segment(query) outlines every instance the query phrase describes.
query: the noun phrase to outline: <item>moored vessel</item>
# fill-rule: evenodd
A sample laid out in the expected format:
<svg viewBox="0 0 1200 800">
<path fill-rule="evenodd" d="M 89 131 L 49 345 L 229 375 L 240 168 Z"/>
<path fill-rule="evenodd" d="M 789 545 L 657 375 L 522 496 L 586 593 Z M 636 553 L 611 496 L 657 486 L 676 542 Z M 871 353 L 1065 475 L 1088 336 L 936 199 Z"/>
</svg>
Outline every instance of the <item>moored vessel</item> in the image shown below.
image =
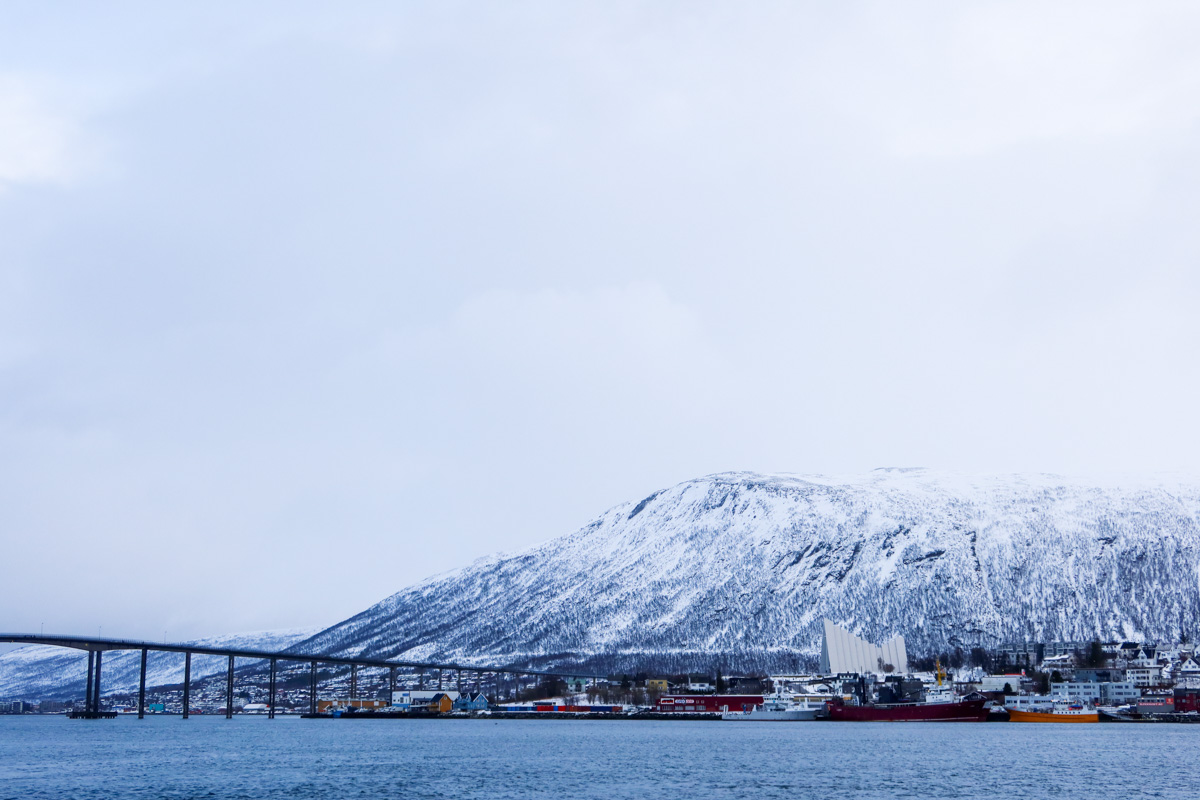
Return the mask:
<svg viewBox="0 0 1200 800">
<path fill-rule="evenodd" d="M 1010 721 L 1015 722 L 1067 723 L 1095 723 L 1100 721 L 1100 715 L 1096 710 L 1079 705 L 1065 705 L 1059 704 L 1052 707 L 1041 709 L 1022 710 L 1011 708 L 1007 709 Z"/>
<path fill-rule="evenodd" d="M 832 701 L 829 705 L 829 719 L 836 721 L 944 722 L 984 722 L 990 713 L 990 703 L 986 697 L 977 693 L 960 698 L 951 687 L 944 683 L 946 674 L 938 660 L 936 664 L 936 685 L 924 691 L 923 701 L 881 702 L 873 703 L 869 701 L 870 696 L 864 679 L 859 677 L 858 704 L 846 703 L 849 698 Z M 879 699 L 885 698 L 884 690 L 880 689 Z M 893 690 L 887 697 L 893 697 L 897 694 Z"/>
<path fill-rule="evenodd" d="M 727 721 L 813 721 L 829 715 L 825 701 L 806 699 L 806 700 L 789 702 L 782 700 L 776 700 L 751 707 L 742 711 L 723 711 L 721 719 Z"/>
<path fill-rule="evenodd" d="M 829 704 L 829 719 L 836 721 L 912 721 L 935 722 L 981 722 L 986 720 L 989 711 L 986 705 L 987 701 L 983 698 L 962 700 L 953 702 L 850 705 L 840 702 Z"/>
</svg>

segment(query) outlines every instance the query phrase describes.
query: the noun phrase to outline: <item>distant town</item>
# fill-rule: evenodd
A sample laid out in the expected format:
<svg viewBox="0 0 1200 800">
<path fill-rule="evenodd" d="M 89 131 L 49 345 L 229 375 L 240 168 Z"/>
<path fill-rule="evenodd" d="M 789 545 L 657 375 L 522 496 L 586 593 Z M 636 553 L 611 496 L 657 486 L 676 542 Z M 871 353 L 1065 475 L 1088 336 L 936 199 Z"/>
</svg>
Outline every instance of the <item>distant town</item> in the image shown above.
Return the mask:
<svg viewBox="0 0 1200 800">
<path fill-rule="evenodd" d="M 605 679 L 528 677 L 480 672 L 463 681 L 463 674 L 389 674 L 384 670 L 331 668 L 320 671 L 318 696 L 312 704 L 310 676 L 305 668 L 280 671 L 274 713 L 322 716 L 562 716 L 633 716 L 744 719 L 931 719 L 1051 721 L 1200 721 L 1200 667 L 1195 646 L 1188 642 L 1018 642 L 909 659 L 901 636 L 875 646 L 826 620 L 819 668 L 815 674 L 726 674 L 722 671 L 671 675 L 637 674 L 613 675 Z M 261 665 L 248 664 L 240 669 L 230 714 L 269 714 L 268 687 Z M 190 694 L 190 714 L 225 714 L 227 691 L 223 674 L 194 680 Z M 85 706 L 83 698 L 73 701 L 52 700 L 0 702 L 0 714 L 68 714 Z M 147 687 L 145 713 L 182 714 L 183 686 Z M 101 699 L 102 710 L 119 714 L 136 712 L 136 693 L 111 693 Z"/>
</svg>

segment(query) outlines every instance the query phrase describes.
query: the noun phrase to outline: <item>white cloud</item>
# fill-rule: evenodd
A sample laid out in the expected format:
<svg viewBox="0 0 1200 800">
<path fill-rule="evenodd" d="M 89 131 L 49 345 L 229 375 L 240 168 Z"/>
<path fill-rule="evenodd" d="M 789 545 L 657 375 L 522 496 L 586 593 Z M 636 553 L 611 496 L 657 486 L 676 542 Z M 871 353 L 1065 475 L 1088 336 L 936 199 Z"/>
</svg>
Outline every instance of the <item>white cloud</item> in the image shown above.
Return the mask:
<svg viewBox="0 0 1200 800">
<path fill-rule="evenodd" d="M 78 129 L 76 123 L 51 107 L 37 82 L 20 76 L 0 74 L 0 188 L 13 184 L 68 183 L 80 167 L 77 149 Z"/>
<path fill-rule="evenodd" d="M 840 104 L 878 127 L 896 154 L 907 156 L 975 156 L 1026 143 L 1069 142 L 1075 145 L 1148 133 L 1178 132 L 1197 122 L 1196 94 L 1200 89 L 1200 53 L 1194 46 L 1195 31 L 1200 27 L 1200 12 L 1194 4 L 1062 3 L 1005 3 L 957 5 L 947 14 L 913 14 L 911 6 L 876 6 L 860 21 L 868 23 L 830 45 L 849 64 Z"/>
</svg>

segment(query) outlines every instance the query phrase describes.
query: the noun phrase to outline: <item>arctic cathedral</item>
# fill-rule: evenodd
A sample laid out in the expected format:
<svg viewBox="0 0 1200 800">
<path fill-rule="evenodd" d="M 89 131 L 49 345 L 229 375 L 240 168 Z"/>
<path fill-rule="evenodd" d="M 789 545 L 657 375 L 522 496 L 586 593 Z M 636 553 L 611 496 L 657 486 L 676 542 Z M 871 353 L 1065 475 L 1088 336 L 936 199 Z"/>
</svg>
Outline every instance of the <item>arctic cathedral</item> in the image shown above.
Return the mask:
<svg viewBox="0 0 1200 800">
<path fill-rule="evenodd" d="M 899 674 L 906 674 L 908 670 L 905 642 L 902 636 L 896 635 L 887 640 L 881 645 L 874 645 L 858 637 L 825 618 L 820 665 L 821 674 L 832 675 L 843 673 L 880 673 L 886 671 L 893 671 Z M 887 665 L 893 669 L 886 670 Z"/>
</svg>

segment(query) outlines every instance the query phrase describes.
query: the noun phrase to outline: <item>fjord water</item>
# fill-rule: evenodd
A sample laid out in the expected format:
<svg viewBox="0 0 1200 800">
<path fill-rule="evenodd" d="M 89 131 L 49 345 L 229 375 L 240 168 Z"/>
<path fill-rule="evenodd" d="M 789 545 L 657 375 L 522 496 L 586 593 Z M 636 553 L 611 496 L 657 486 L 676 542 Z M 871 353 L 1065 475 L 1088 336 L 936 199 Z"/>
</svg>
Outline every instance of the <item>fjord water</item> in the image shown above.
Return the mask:
<svg viewBox="0 0 1200 800">
<path fill-rule="evenodd" d="M 73 721 L 60 717 L 0 717 L 0 797 L 7 798 L 646 798 L 752 798 L 1039 797 L 1086 798 L 1130 796 L 1196 797 L 1200 725 L 1094 725 L 646 722 L 621 721 L 333 720 L 150 717 L 145 720 Z"/>
</svg>

